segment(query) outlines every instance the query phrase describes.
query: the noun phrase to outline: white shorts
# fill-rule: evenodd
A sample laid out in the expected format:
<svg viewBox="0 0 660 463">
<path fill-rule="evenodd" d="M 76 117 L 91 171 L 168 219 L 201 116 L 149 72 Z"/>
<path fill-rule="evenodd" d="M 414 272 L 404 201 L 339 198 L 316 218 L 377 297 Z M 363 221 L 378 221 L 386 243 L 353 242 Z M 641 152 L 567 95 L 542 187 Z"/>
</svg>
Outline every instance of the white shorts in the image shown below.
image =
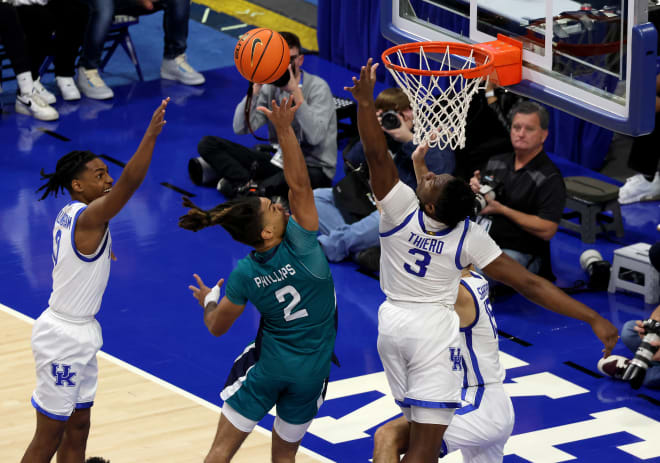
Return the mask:
<svg viewBox="0 0 660 463">
<path fill-rule="evenodd" d="M 463 377 L 463 367 L 460 349 L 459 320 L 454 310 L 425 306 L 421 304 L 401 306 L 386 300 L 380 307 L 378 327 L 379 331 L 377 347 L 394 398 L 408 419 L 416 422 L 436 424 L 448 424 L 455 409 L 460 407 L 461 389 Z"/>
<path fill-rule="evenodd" d="M 38 411 L 51 418 L 62 421 L 67 420 L 74 410 L 92 407 L 96 392 L 98 372 L 96 356 L 102 345 L 101 325 L 93 318 L 76 321 L 62 318 L 48 309 L 35 322 L 32 333 L 32 348 L 36 369 L 36 387 L 32 396 L 32 404 Z"/>
<path fill-rule="evenodd" d="M 273 430 L 285 441 L 291 443 L 299 442 L 304 436 L 307 430 L 311 424 L 312 420 L 302 424 L 291 424 L 285 421 L 278 415 L 275 419 L 273 426 Z M 251 433 L 258 422 L 247 418 L 231 407 L 229 403 L 225 402 L 222 408 L 222 413 L 233 426 L 239 430 L 246 433 Z"/>
<path fill-rule="evenodd" d="M 443 451 L 448 453 L 461 448 L 464 463 L 493 463 L 502 462 L 504 446 L 512 431 L 515 419 L 512 403 L 502 384 L 486 385 L 477 409 L 472 405 L 466 406 L 457 411 L 444 435 Z"/>
</svg>

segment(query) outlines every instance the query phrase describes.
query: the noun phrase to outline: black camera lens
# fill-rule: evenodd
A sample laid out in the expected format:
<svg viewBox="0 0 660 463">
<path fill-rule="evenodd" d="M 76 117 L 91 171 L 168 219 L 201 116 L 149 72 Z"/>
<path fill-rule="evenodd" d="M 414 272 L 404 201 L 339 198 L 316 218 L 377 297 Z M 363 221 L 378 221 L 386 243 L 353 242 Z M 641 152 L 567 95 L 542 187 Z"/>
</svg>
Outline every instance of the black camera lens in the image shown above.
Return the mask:
<svg viewBox="0 0 660 463">
<path fill-rule="evenodd" d="M 643 327 L 646 333 L 643 338 L 636 352 L 634 357 L 629 363 L 623 375 L 622 380 L 630 382 L 632 389 L 638 389 L 642 386 L 646 372 L 652 362 L 652 359 L 659 347 L 653 344 L 657 341 L 660 341 L 660 322 L 652 319 L 643 320 Z"/>
<path fill-rule="evenodd" d="M 385 111 L 381 116 L 381 124 L 384 129 L 389 130 L 395 129 L 400 127 L 401 123 L 398 116 L 397 112 L 393 110 Z"/>
</svg>

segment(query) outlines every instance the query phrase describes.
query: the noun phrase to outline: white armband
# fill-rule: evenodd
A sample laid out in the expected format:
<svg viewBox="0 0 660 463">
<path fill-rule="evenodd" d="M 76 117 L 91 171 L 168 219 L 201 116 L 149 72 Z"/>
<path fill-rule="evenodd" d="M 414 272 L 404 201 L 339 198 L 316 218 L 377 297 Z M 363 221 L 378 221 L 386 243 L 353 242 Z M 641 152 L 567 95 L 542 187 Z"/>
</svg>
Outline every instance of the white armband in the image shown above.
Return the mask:
<svg viewBox="0 0 660 463">
<path fill-rule="evenodd" d="M 216 284 L 207 295 L 204 300 L 204 305 L 205 309 L 206 307 L 210 302 L 214 302 L 217 304 L 220 297 L 220 287 Z"/>
</svg>

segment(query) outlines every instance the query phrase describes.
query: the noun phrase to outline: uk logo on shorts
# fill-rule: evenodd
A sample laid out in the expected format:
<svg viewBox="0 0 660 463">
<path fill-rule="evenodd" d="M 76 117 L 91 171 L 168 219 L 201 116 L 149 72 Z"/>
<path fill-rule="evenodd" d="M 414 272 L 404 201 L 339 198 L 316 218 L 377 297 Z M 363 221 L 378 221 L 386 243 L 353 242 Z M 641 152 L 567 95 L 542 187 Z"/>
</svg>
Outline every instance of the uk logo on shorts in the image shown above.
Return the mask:
<svg viewBox="0 0 660 463">
<path fill-rule="evenodd" d="M 52 375 L 56 378 L 55 385 L 58 386 L 63 386 L 72 387 L 77 384 L 71 380 L 77 373 L 70 371 L 71 366 L 62 364 L 61 367 L 62 367 L 61 371 L 57 369 L 61 366 L 56 363 L 52 363 Z"/>
<path fill-rule="evenodd" d="M 461 353 L 460 348 L 449 347 L 450 353 L 450 360 L 452 363 L 452 370 L 455 371 L 461 371 L 462 369 L 462 357 Z"/>
</svg>

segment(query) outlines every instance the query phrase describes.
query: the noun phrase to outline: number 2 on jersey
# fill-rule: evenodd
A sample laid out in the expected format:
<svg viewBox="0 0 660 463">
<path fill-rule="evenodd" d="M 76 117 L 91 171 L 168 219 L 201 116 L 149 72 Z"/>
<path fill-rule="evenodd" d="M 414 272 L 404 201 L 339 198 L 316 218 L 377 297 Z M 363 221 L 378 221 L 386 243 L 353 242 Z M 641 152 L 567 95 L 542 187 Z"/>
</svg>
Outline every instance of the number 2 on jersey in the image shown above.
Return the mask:
<svg viewBox="0 0 660 463">
<path fill-rule="evenodd" d="M 296 306 L 301 301 L 301 297 L 297 290 L 292 285 L 288 285 L 274 292 L 278 302 L 282 303 L 286 301 L 285 295 L 289 295 L 293 298 L 288 305 L 283 309 L 285 321 L 289 322 L 297 319 L 307 317 L 308 313 L 305 308 L 292 313 Z"/>
<path fill-rule="evenodd" d="M 417 270 L 407 263 L 403 265 L 404 269 L 409 273 L 416 276 L 423 277 L 425 276 L 428 266 L 431 260 L 431 256 L 428 252 L 414 248 L 412 248 L 407 252 L 413 256 L 418 255 L 422 256 L 416 260 L 413 265 L 417 266 Z"/>
</svg>

